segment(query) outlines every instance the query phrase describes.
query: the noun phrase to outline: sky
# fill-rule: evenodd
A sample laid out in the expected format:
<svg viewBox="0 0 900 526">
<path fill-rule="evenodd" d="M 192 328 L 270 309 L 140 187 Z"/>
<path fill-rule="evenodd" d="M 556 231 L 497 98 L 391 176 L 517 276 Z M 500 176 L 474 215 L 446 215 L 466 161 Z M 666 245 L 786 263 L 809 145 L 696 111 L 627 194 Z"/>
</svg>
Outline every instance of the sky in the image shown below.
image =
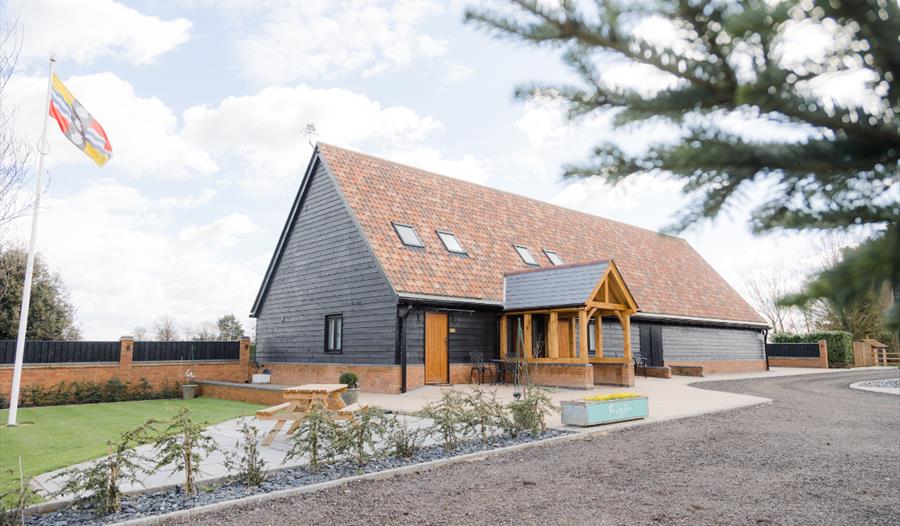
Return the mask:
<svg viewBox="0 0 900 526">
<path fill-rule="evenodd" d="M 614 188 L 597 179 L 561 180 L 562 165 L 581 160 L 592 145 L 610 139 L 635 150 L 673 131 L 665 129 L 624 132 L 612 129 L 608 115 L 595 115 L 575 124 L 565 121 L 561 105 L 550 99 L 524 102 L 512 98 L 515 85 L 572 80 L 557 51 L 498 40 L 462 22 L 465 1 L 407 0 L 302 1 L 180 0 L 114 1 L 0 0 L 0 25 L 15 24 L 20 45 L 19 70 L 7 86 L 7 107 L 17 109 L 19 134 L 33 145 L 40 137 L 49 52 L 56 56 L 55 72 L 106 131 L 115 152 L 105 167 L 97 167 L 49 122 L 48 182 L 41 205 L 38 243 L 40 252 L 67 284 L 84 339 L 115 339 L 168 314 L 184 326 L 207 323 L 232 312 L 252 328 L 247 316 L 312 151 L 302 129 L 313 122 L 319 140 L 647 228 L 664 229 L 686 202 L 676 182 L 642 175 Z M 806 234 L 752 235 L 747 226 L 748 211 L 767 189 L 751 187 L 726 215 L 681 234 L 741 293 L 748 275 L 811 258 L 816 239 Z M 644 81 L 641 71 L 616 71 L 624 83 Z M 30 219 L 7 234 L 26 243 Z M 776 133 L 737 122 L 761 135 Z"/>
</svg>

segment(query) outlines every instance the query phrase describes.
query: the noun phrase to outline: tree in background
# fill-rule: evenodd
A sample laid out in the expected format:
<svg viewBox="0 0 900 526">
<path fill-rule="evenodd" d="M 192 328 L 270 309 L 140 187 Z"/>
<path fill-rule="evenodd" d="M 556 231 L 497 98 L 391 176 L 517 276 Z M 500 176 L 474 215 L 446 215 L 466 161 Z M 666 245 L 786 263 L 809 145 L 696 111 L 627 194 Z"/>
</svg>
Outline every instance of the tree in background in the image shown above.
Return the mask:
<svg viewBox="0 0 900 526">
<path fill-rule="evenodd" d="M 187 325 L 184 330 L 186 338 L 195 341 L 211 341 L 220 339 L 218 329 L 216 325 L 209 322 L 202 322 L 196 325 Z"/>
<path fill-rule="evenodd" d="M 745 279 L 744 285 L 749 299 L 754 308 L 760 313 L 776 333 L 808 333 L 816 330 L 816 318 L 810 310 L 783 304 L 780 300 L 789 293 L 796 292 L 788 273 L 782 265 L 774 265 L 759 269 Z"/>
<path fill-rule="evenodd" d="M 172 316 L 166 315 L 160 315 L 153 323 L 152 335 L 154 340 L 159 341 L 175 341 L 179 339 L 179 335 L 176 321 Z"/>
<path fill-rule="evenodd" d="M 44 262 L 42 257 L 38 254 L 35 259 L 30 309 L 26 337 L 30 340 L 80 340 L 80 331 L 75 320 L 75 308 L 70 301 L 67 291 L 59 274 L 52 272 Z M 21 248 L 0 249 L 0 299 L 0 339 L 16 339 L 18 328 L 27 255 L 27 251 Z"/>
<path fill-rule="evenodd" d="M 18 56 L 21 45 L 21 34 L 14 21 L 10 26 L 0 19 L 0 232 L 4 231 L 10 222 L 28 212 L 33 202 L 27 192 L 23 192 L 28 177 L 31 148 L 16 134 L 16 122 L 17 114 L 16 107 L 8 100 L 6 86 L 17 68 Z M 0 235 L 0 246 L 3 239 L 9 237 Z"/>
<path fill-rule="evenodd" d="M 823 0 L 768 2 L 761 0 L 722 0 L 552 2 L 509 0 L 509 10 L 468 9 L 466 19 L 499 35 L 534 44 L 558 45 L 565 50 L 564 59 L 581 80 L 577 86 L 528 86 L 517 90 L 519 97 L 555 96 L 566 103 L 571 120 L 602 110 L 614 111 L 616 126 L 672 125 L 680 131 L 672 141 L 652 144 L 643 152 L 627 153 L 612 144 L 597 144 L 587 162 L 565 167 L 566 176 L 602 177 L 613 184 L 640 172 L 678 178 L 693 200 L 672 226 L 677 232 L 702 219 L 714 218 L 731 205 L 754 181 L 765 181 L 775 189 L 752 213 L 752 228 L 758 233 L 789 229 L 842 229 L 865 226 L 875 232 L 866 242 L 846 254 L 837 266 L 821 272 L 806 286 L 806 294 L 792 298 L 797 305 L 827 298 L 847 304 L 889 287 L 900 296 L 900 234 L 896 225 L 900 212 L 900 12 L 897 2 L 879 0 L 841 1 Z M 804 140 L 749 140 L 728 124 L 750 120 L 766 121 L 806 133 Z M 823 94 L 832 79 L 865 78 L 862 101 L 845 103 Z M 659 76 L 663 86 L 651 93 L 646 81 L 640 87 L 615 84 L 604 69 L 625 64 L 644 78 Z M 811 36 L 824 38 L 807 56 L 798 55 L 798 42 Z M 896 301 L 885 317 L 890 328 L 900 328 L 900 302 Z"/>
<path fill-rule="evenodd" d="M 149 333 L 145 327 L 141 326 L 136 326 L 132 331 L 133 338 L 137 341 L 145 341 L 148 339 Z"/>
<path fill-rule="evenodd" d="M 221 317 L 217 320 L 217 325 L 219 333 L 219 339 L 227 341 L 236 340 L 245 336 L 243 327 L 239 320 L 232 314 L 228 314 Z"/>
</svg>

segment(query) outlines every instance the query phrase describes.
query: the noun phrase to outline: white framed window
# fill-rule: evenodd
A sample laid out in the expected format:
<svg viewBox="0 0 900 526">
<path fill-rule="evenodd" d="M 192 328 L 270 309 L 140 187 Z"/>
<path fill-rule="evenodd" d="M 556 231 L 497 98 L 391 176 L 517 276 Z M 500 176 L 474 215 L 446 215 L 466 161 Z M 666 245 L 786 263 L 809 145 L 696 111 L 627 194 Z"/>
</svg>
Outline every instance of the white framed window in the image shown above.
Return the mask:
<svg viewBox="0 0 900 526">
<path fill-rule="evenodd" d="M 424 245 L 414 228 L 412 226 L 398 223 L 392 223 L 392 224 L 402 243 L 407 246 L 413 247 L 424 248 Z"/>
<path fill-rule="evenodd" d="M 563 265 L 564 262 L 557 252 L 552 251 L 547 249 L 543 249 L 546 256 L 550 261 L 554 265 Z"/>
<path fill-rule="evenodd" d="M 338 353 L 342 352 L 342 314 L 339 314 L 325 316 L 325 352 L 334 353 Z"/>
<path fill-rule="evenodd" d="M 467 254 L 465 250 L 461 246 L 456 237 L 452 233 L 444 231 L 436 231 L 438 236 L 444 245 L 447 250 L 452 253 L 461 254 Z"/>
<path fill-rule="evenodd" d="M 519 245 L 513 245 L 515 249 L 519 255 L 526 264 L 530 266 L 539 266 L 539 265 L 527 247 Z"/>
</svg>

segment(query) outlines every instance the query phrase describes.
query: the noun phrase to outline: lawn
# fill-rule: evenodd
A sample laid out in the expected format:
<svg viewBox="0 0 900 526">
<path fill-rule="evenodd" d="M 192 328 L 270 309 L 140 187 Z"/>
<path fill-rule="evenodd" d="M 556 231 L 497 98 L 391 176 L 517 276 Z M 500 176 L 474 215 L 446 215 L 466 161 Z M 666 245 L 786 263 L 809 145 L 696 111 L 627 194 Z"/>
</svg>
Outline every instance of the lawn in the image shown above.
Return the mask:
<svg viewBox="0 0 900 526">
<path fill-rule="evenodd" d="M 107 441 L 116 438 L 124 431 L 134 428 L 151 418 L 166 419 L 183 407 L 190 407 L 195 419 L 213 424 L 255 412 L 260 405 L 201 397 L 193 400 L 157 400 L 28 408 L 20 409 L 18 416 L 19 426 L 12 428 L 0 425 L 0 494 L 9 489 L 18 481 L 18 456 L 22 456 L 26 481 L 36 475 L 106 455 Z M 1 410 L 0 418 L 5 425 L 8 410 Z M 15 475 L 11 476 L 9 470 L 15 470 Z"/>
</svg>

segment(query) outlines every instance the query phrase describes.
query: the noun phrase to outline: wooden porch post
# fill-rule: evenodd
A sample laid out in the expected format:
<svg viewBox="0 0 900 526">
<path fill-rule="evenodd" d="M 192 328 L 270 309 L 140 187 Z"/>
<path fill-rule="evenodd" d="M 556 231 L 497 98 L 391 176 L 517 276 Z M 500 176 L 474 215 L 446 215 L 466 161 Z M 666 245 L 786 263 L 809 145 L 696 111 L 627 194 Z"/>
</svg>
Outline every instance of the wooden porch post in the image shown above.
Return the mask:
<svg viewBox="0 0 900 526">
<path fill-rule="evenodd" d="M 633 362 L 631 344 L 630 319 L 630 314 L 626 314 L 621 317 L 623 331 L 624 351 L 624 359 L 627 364 Z"/>
<path fill-rule="evenodd" d="M 499 351 L 499 355 L 500 359 L 505 359 L 507 354 L 507 350 L 508 338 L 507 334 L 508 322 L 508 318 L 506 315 L 502 315 L 500 319 L 499 337 L 500 339 Z"/>
<path fill-rule="evenodd" d="M 532 314 L 526 313 L 523 317 L 523 342 L 524 356 L 526 361 L 530 361 L 532 358 Z"/>
<path fill-rule="evenodd" d="M 602 316 L 599 311 L 595 316 L 595 325 L 594 329 L 595 333 L 595 350 L 597 359 L 603 357 L 603 345 L 602 322 Z"/>
<path fill-rule="evenodd" d="M 585 308 L 579 310 L 578 316 L 579 326 L 579 357 L 582 361 L 587 362 L 589 357 L 588 356 L 588 316 L 587 309 Z"/>
<path fill-rule="evenodd" d="M 548 357 L 553 358 L 559 358 L 559 340 L 558 317 L 558 313 L 555 311 L 550 311 L 548 318 L 547 343 Z"/>
</svg>

